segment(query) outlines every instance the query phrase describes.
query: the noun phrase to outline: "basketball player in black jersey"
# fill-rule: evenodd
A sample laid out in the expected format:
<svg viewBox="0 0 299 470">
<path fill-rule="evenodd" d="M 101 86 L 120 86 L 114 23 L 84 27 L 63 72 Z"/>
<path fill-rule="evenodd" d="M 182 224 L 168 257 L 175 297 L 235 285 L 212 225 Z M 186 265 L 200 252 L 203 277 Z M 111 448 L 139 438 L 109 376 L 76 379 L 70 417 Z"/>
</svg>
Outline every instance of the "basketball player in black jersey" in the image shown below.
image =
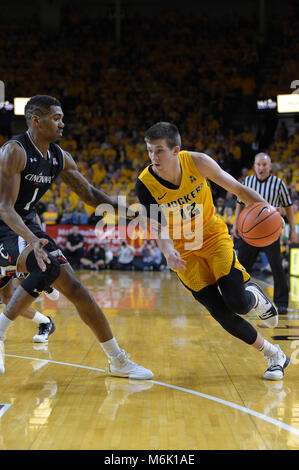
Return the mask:
<svg viewBox="0 0 299 470">
<path fill-rule="evenodd" d="M 49 337 L 55 330 L 55 324 L 50 316 L 46 316 L 37 310 L 31 307 L 30 307 L 25 311 L 21 311 L 19 315 L 32 321 L 36 324 L 38 324 L 38 333 L 34 335 L 33 340 L 34 343 L 47 343 Z M 9 268 L 5 268 L 1 267 L 0 284 L 0 297 L 2 304 L 7 304 L 12 296 L 15 289 L 22 281 L 25 278 L 24 273 L 16 273 L 16 271 Z M 49 286 L 44 291 L 45 295 L 51 300 L 56 300 L 60 297 L 58 291 Z M 40 217 L 36 215 L 35 221 L 41 225 Z M 3 257 L 3 252 L 0 251 L 0 256 Z M 4 253 L 4 258 L 7 257 Z"/>
<path fill-rule="evenodd" d="M 106 203 L 118 210 L 118 202 L 102 191 L 92 186 L 80 173 L 75 162 L 69 153 L 64 151 L 55 143 L 62 135 L 64 126 L 62 109 L 59 101 L 46 95 L 37 95 L 30 99 L 25 108 L 25 116 L 28 127 L 28 131 L 5 143 L 0 150 L 0 243 L 4 257 L 0 255 L 0 266 L 6 268 L 11 265 L 19 272 L 29 273 L 16 290 L 4 310 L 0 315 L 0 360 L 0 370 L 4 373 L 4 342 L 7 331 L 20 312 L 26 310 L 45 287 L 51 284 L 69 300 L 74 304 L 81 318 L 91 329 L 98 339 L 103 350 L 109 358 L 109 365 L 105 373 L 109 375 L 139 379 L 149 379 L 154 376 L 151 371 L 129 360 L 126 352 L 120 348 L 103 313 L 87 289 L 76 277 L 74 272 L 54 240 L 41 230 L 40 226 L 33 221 L 36 213 L 35 205 L 50 187 L 53 182 L 58 176 L 86 203 L 96 208 L 99 204 Z"/>
<path fill-rule="evenodd" d="M 54 322 L 50 316 L 46 316 L 35 308 L 28 307 L 26 311 L 21 311 L 20 315 L 38 325 L 38 333 L 33 336 L 33 343 L 47 343 L 49 337 L 56 329 Z M 22 281 L 24 277 L 23 273 L 10 272 L 8 271 L 5 276 L 0 278 L 0 298 L 3 304 L 7 305 L 12 296 L 15 289 Z M 44 291 L 46 296 L 52 300 L 57 300 L 59 297 L 59 292 L 51 287 L 47 287 Z"/>
</svg>

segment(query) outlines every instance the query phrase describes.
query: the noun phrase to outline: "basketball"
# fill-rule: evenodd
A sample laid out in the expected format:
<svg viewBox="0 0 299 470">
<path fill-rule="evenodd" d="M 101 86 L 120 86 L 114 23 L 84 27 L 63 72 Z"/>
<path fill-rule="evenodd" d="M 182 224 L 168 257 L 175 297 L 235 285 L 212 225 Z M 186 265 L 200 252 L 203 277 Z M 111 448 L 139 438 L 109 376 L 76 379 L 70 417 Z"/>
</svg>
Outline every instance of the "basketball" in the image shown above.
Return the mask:
<svg viewBox="0 0 299 470">
<path fill-rule="evenodd" d="M 260 247 L 268 246 L 277 240 L 281 234 L 283 227 L 283 220 L 279 212 L 268 203 L 258 202 L 249 205 L 243 209 L 238 218 L 238 231 L 241 238 L 247 243 L 253 246 Z"/>
</svg>

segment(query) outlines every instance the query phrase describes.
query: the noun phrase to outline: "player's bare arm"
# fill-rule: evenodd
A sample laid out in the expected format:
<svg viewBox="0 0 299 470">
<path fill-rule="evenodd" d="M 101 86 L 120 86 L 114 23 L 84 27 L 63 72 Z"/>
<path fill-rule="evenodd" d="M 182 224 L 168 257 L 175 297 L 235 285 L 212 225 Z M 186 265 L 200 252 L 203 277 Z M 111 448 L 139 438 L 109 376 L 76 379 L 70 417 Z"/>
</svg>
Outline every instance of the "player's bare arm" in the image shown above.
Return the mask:
<svg viewBox="0 0 299 470">
<path fill-rule="evenodd" d="M 179 252 L 174 248 L 174 244 L 172 239 L 169 238 L 167 239 L 158 238 L 157 241 L 158 246 L 161 251 L 164 255 L 167 262 L 167 264 L 171 269 L 178 270 L 183 270 L 187 269 L 185 267 L 186 261 L 182 259 Z"/>
<path fill-rule="evenodd" d="M 47 243 L 47 239 L 39 239 L 31 232 L 17 213 L 14 208 L 15 203 L 18 195 L 20 184 L 20 172 L 24 169 L 26 158 L 23 150 L 17 143 L 11 142 L 4 146 L 0 153 L 0 217 L 11 229 L 29 243 L 33 247 L 39 266 L 44 271 L 45 267 L 44 261 L 49 263 L 50 261 L 46 253 L 42 248 Z"/>
<path fill-rule="evenodd" d="M 18 195 L 20 184 L 20 174 L 25 165 L 25 154 L 19 145 L 13 142 L 6 145 L 0 153 L 0 214 L 1 218 L 11 229 L 22 237 L 29 243 L 36 240 L 37 238 L 27 227 L 20 216 L 17 213 L 14 208 Z"/>
<path fill-rule="evenodd" d="M 235 218 L 233 226 L 232 233 L 235 238 L 239 238 L 238 227 L 238 219 L 241 212 L 245 206 L 243 205 L 238 202 L 236 203 L 235 214 Z"/>
<path fill-rule="evenodd" d="M 190 152 L 194 162 L 197 168 L 203 176 L 214 182 L 228 191 L 236 195 L 243 203 L 248 204 L 256 202 L 266 202 L 257 192 L 252 189 L 245 186 L 240 183 L 228 173 L 223 170 L 212 158 L 205 154 L 196 152 Z"/>
<path fill-rule="evenodd" d="M 93 207 L 96 207 L 100 204 L 107 204 L 111 205 L 114 209 L 118 209 L 118 204 L 117 200 L 112 198 L 104 192 L 96 188 L 88 182 L 80 172 L 75 162 L 72 157 L 68 152 L 64 152 L 65 162 L 64 168 L 60 174 L 62 180 L 87 204 Z"/>
</svg>

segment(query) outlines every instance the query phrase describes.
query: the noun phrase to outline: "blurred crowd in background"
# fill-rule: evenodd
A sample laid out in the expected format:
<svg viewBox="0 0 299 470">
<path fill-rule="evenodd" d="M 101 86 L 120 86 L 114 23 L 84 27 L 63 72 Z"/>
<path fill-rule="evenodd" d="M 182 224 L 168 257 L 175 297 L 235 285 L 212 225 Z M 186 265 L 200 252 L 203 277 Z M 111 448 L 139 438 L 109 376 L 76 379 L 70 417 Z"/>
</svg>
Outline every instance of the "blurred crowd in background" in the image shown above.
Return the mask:
<svg viewBox="0 0 299 470">
<path fill-rule="evenodd" d="M 236 17 L 230 22 L 169 12 L 152 19 L 138 18 L 138 28 L 133 17 L 123 21 L 121 42 L 117 43 L 114 37 L 113 19 L 83 20 L 75 10 L 64 8 L 59 34 L 42 33 L 35 22 L 21 29 L 17 25 L 3 24 L 0 29 L 0 75 L 7 85 L 6 93 L 11 96 L 32 96 L 36 94 L 49 94 L 60 100 L 65 114 L 65 127 L 61 147 L 72 154 L 82 174 L 95 186 L 110 194 L 126 196 L 128 205 L 136 202 L 135 183 L 138 175 L 149 162 L 144 141 L 144 132 L 157 121 L 171 121 L 177 125 L 182 135 L 182 148 L 205 152 L 218 162 L 220 166 L 241 181 L 252 172 L 253 156 L 260 151 L 269 152 L 273 165 L 272 173 L 284 179 L 291 193 L 296 213 L 296 223 L 299 224 L 299 127 L 290 129 L 276 118 L 257 118 L 256 98 L 290 92 L 290 81 L 296 77 L 296 58 L 299 46 L 294 36 L 298 22 L 298 8 L 291 3 L 283 21 L 267 24 L 271 34 L 267 38 L 261 37 L 256 22 Z M 86 205 L 58 179 L 51 189 L 39 203 L 38 210 L 42 221 L 46 224 L 94 225 L 98 221 L 93 208 Z M 231 228 L 234 219 L 235 197 L 211 183 L 216 210 Z M 0 145 L 12 136 L 11 114 L 4 109 L 0 111 Z"/>
</svg>

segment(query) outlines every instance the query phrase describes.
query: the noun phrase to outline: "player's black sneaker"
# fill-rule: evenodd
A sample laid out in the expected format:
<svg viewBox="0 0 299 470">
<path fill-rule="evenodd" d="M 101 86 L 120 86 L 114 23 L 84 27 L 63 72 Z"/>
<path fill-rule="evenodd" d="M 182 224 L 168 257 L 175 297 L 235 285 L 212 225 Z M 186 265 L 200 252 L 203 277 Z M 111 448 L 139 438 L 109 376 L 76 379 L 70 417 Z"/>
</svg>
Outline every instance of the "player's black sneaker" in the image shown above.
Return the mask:
<svg viewBox="0 0 299 470">
<path fill-rule="evenodd" d="M 56 328 L 54 323 L 50 317 L 48 315 L 50 322 L 47 323 L 43 323 L 39 324 L 38 334 L 36 334 L 33 338 L 33 342 L 39 343 L 43 343 L 48 342 L 48 337 L 54 332 Z"/>
</svg>

